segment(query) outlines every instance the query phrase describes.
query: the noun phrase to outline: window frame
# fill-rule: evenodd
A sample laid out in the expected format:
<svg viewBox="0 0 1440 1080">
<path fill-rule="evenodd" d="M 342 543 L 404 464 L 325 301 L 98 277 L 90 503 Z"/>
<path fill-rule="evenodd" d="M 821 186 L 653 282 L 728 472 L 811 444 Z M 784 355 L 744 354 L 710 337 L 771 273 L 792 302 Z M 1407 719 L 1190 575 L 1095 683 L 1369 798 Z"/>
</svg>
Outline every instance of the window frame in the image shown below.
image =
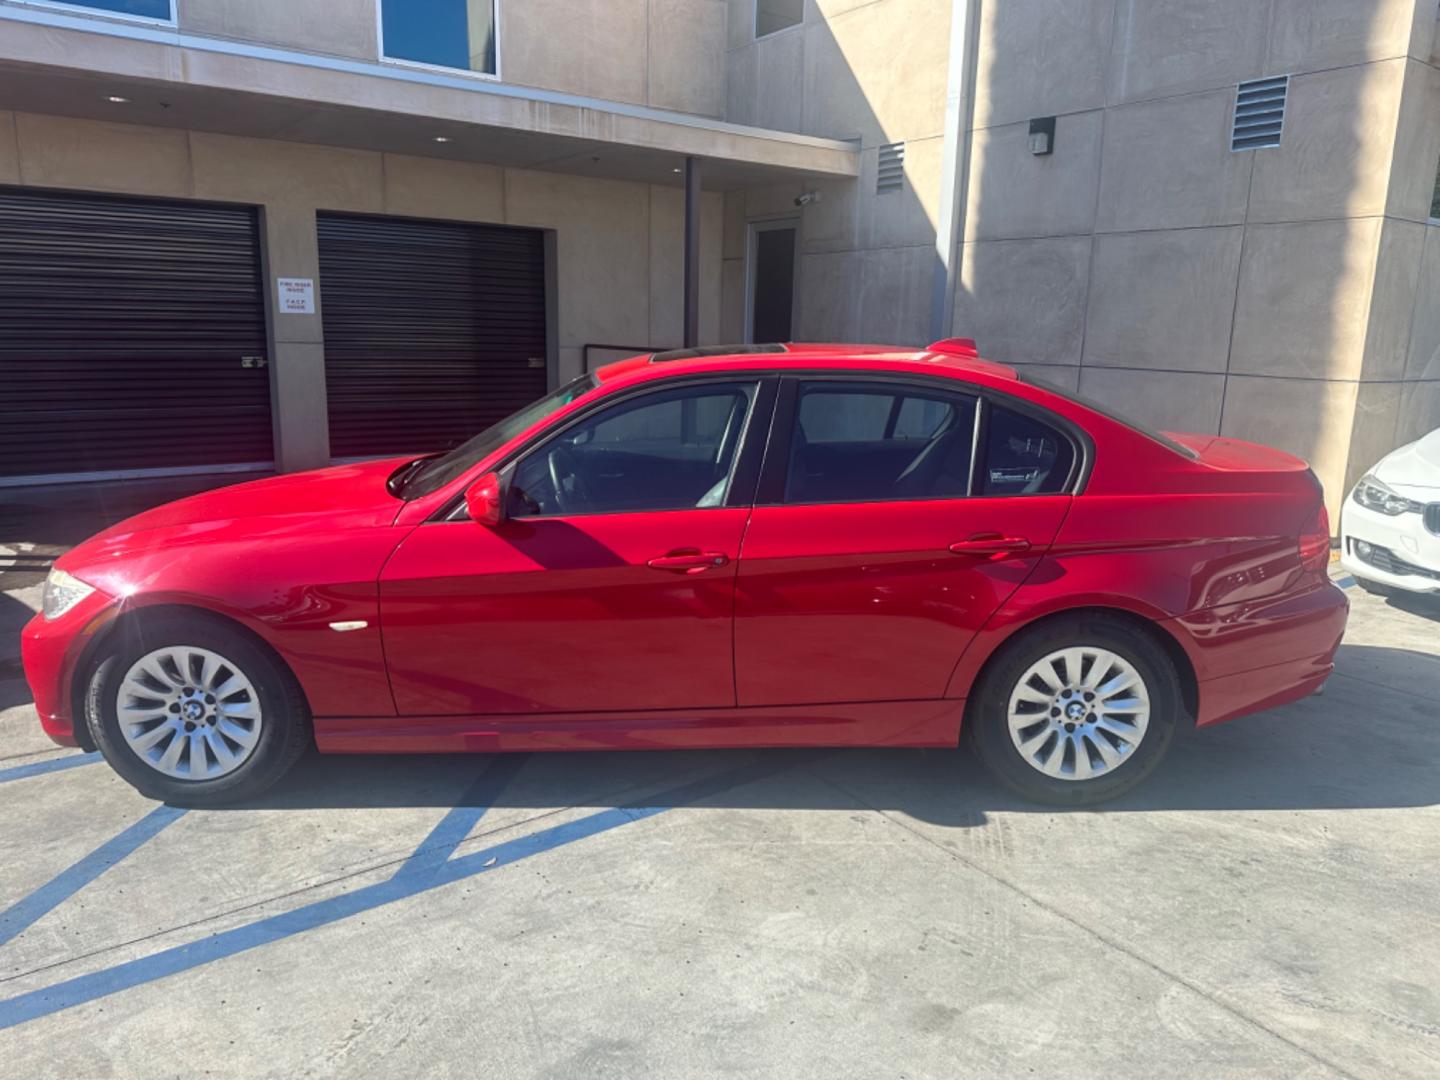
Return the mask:
<svg viewBox="0 0 1440 1080">
<path fill-rule="evenodd" d="M 161 19 L 155 17 L 116 11 L 89 5 L 83 0 L 78 0 L 74 3 L 63 3 L 58 0 L 9 0 L 13 5 L 40 9 L 85 18 L 94 18 L 148 26 L 172 29 L 178 28 L 177 0 L 168 0 L 169 18 Z"/>
<path fill-rule="evenodd" d="M 385 51 L 383 19 L 383 7 L 386 0 L 374 0 L 378 62 L 384 65 L 419 71 L 464 77 L 490 82 L 502 82 L 502 0 L 490 0 L 494 14 L 495 54 L 495 73 L 489 73 L 467 68 L 459 68 L 402 58 L 387 56 Z M 172 10 L 176 0 L 171 0 Z"/>
<path fill-rule="evenodd" d="M 730 370 L 691 376 L 649 380 L 624 390 L 602 395 L 592 403 L 539 432 L 516 449 L 491 470 L 501 477 L 502 497 L 508 499 L 511 479 L 522 462 L 568 431 L 595 418 L 598 414 L 636 399 L 704 385 L 754 384 L 755 390 L 750 410 L 742 428 L 725 500 L 716 506 L 592 511 L 575 513 L 524 515 L 513 520 L 527 522 L 565 520 L 587 517 L 686 512 L 702 512 L 752 507 L 770 436 L 779 379 L 775 373 L 763 371 Z M 464 498 L 469 482 L 430 519 L 432 523 L 469 520 Z"/>
<path fill-rule="evenodd" d="M 759 9 L 759 0 L 751 0 L 751 21 L 752 41 L 767 40 L 781 34 L 792 31 L 798 27 L 802 28 L 805 24 L 805 4 L 802 0 L 800 17 L 795 23 L 761 34 L 758 27 Z"/>
<path fill-rule="evenodd" d="M 782 379 L 773 412 L 770 437 L 754 505 L 758 507 L 803 507 L 849 505 L 872 505 L 988 499 L 1041 498 L 1080 494 L 1090 473 L 1094 455 L 1093 440 L 1073 422 L 1031 402 L 968 383 L 907 373 L 863 372 L 787 372 Z M 785 495 L 794 425 L 798 416 L 800 384 L 824 381 L 846 384 L 870 383 L 895 387 L 909 386 L 934 392 L 975 399 L 976 407 L 967 492 L 963 495 L 932 495 L 915 497 L 813 502 L 786 502 Z M 1002 407 L 1042 423 L 1070 442 L 1073 450 L 1071 467 L 1059 491 L 987 495 L 976 491 L 986 449 L 990 409 Z"/>
</svg>

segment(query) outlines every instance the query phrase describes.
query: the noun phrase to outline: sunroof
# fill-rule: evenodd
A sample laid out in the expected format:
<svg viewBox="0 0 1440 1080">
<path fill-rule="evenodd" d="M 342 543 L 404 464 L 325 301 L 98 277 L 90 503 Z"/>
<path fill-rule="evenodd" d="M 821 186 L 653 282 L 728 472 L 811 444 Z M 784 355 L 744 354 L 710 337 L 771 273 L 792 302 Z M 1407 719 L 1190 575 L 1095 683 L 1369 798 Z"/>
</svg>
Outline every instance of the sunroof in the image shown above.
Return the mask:
<svg viewBox="0 0 1440 1080">
<path fill-rule="evenodd" d="M 787 351 L 783 344 L 741 344 L 739 345 L 720 345 L 671 350 L 654 353 L 651 357 L 651 362 L 664 362 L 710 356 L 779 353 Z"/>
</svg>

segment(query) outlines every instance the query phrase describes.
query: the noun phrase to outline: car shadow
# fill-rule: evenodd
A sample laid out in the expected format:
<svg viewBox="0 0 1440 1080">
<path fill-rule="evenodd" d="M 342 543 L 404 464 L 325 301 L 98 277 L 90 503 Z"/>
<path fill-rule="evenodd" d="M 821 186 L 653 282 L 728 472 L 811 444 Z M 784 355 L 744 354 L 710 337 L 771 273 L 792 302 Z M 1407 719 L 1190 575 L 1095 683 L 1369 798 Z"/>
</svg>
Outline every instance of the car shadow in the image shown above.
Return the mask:
<svg viewBox="0 0 1440 1080">
<path fill-rule="evenodd" d="M 1440 594 L 1424 594 L 1394 593 L 1384 597 L 1387 606 L 1406 613 L 1419 616 L 1440 623 Z"/>
<path fill-rule="evenodd" d="M 1161 767 L 1137 791 L 1089 812 L 1353 809 L 1440 805 L 1440 723 L 1432 703 L 1440 692 L 1440 656 L 1410 650 L 1342 645 L 1337 672 L 1323 695 L 1210 729 L 1184 732 Z M 853 811 L 859 807 L 894 812 L 938 826 L 967 827 L 984 823 L 991 812 L 1054 812 L 1018 798 L 996 785 L 968 751 L 885 749 L 814 750 L 566 752 L 533 754 L 492 805 L 536 810 L 630 805 L 663 788 L 759 762 L 775 765 L 780 775 L 707 796 L 703 805 L 714 808 Z M 234 810 L 269 810 L 452 806 L 485 764 L 488 755 L 327 756 L 311 753 L 269 794 Z"/>
</svg>

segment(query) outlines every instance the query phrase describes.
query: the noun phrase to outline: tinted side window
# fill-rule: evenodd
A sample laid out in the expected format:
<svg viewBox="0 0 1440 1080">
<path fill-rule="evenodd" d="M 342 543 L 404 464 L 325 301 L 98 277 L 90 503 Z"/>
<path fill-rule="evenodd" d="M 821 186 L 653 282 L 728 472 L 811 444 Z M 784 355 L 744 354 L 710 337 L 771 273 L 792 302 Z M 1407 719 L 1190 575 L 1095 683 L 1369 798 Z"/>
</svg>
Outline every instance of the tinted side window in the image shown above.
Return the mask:
<svg viewBox="0 0 1440 1080">
<path fill-rule="evenodd" d="M 1049 426 L 1024 414 L 999 406 L 992 406 L 987 414 L 984 467 L 978 488 L 985 495 L 1057 493 L 1063 490 L 1074 464 L 1074 449 L 1071 441 Z"/>
<path fill-rule="evenodd" d="M 967 396 L 900 385 L 813 382 L 800 384 L 784 499 L 788 503 L 846 502 L 966 496 L 968 488 L 976 400 Z"/>
<path fill-rule="evenodd" d="M 755 383 L 694 386 L 644 395 L 606 409 L 541 445 L 520 462 L 511 480 L 508 513 L 517 517 L 703 508 L 723 505 L 746 419 L 755 397 Z"/>
</svg>

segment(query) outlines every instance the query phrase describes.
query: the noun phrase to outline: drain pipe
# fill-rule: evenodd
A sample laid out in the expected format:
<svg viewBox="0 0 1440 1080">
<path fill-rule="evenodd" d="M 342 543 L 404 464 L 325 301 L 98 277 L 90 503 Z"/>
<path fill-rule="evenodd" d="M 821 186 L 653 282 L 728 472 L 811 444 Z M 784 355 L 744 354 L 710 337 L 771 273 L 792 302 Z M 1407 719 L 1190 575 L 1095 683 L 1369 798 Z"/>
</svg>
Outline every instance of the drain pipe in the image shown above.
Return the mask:
<svg viewBox="0 0 1440 1080">
<path fill-rule="evenodd" d="M 973 108 L 980 0 L 952 0 L 951 24 L 938 222 L 935 242 L 936 254 L 932 290 L 930 338 L 938 340 L 952 335 L 955 293 L 963 235 L 970 141 L 968 130 Z"/>
</svg>

